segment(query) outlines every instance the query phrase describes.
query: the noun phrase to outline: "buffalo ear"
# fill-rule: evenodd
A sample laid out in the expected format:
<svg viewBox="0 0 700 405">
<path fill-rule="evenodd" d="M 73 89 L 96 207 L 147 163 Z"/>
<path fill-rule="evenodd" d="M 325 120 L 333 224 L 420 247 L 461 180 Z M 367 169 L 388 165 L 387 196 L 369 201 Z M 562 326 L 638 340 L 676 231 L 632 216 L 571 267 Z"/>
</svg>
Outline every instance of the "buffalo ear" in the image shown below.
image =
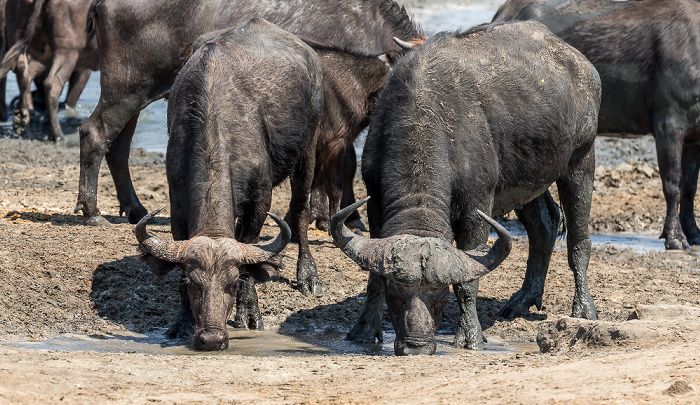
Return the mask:
<svg viewBox="0 0 700 405">
<path fill-rule="evenodd" d="M 282 260 L 282 255 L 275 255 L 268 260 L 263 262 L 241 266 L 240 268 L 240 272 L 251 276 L 258 282 L 267 282 L 271 277 L 280 277 L 279 269 L 283 267 Z"/>
<path fill-rule="evenodd" d="M 399 53 L 398 53 L 394 51 L 389 51 L 385 53 L 378 56 L 378 59 L 382 61 L 387 69 L 387 70 L 391 71 L 393 67 L 400 57 Z"/>
<path fill-rule="evenodd" d="M 147 263 L 151 270 L 154 275 L 160 280 L 172 270 L 176 265 L 176 263 L 170 262 L 156 257 L 148 253 L 145 253 L 139 256 L 139 258 Z"/>
</svg>

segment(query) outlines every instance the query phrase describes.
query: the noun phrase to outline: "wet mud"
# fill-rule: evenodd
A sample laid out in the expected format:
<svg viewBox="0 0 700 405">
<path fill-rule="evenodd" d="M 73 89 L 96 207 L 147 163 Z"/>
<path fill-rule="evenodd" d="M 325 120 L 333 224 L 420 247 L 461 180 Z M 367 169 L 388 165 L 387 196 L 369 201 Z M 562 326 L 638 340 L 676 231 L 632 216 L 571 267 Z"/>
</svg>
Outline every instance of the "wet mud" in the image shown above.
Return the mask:
<svg viewBox="0 0 700 405">
<path fill-rule="evenodd" d="M 384 343 L 357 345 L 342 339 L 362 309 L 367 275 L 340 252 L 327 234 L 310 227 L 309 236 L 325 294 L 319 297 L 305 297 L 296 289 L 295 272 L 296 244 L 287 247 L 280 276 L 256 286 L 266 332 L 231 330 L 231 349 L 222 353 L 195 353 L 188 342 L 168 342 L 161 333 L 175 318 L 178 306 L 177 271 L 158 282 L 140 259 L 132 227 L 119 213 L 116 197 L 106 165 L 101 169 L 98 202 L 111 227 L 82 226 L 82 216 L 71 213 L 77 197 L 78 148 L 36 141 L 0 139 L 0 308 L 0 400 L 10 402 L 91 402 L 108 399 L 118 402 L 234 402 L 252 399 L 274 403 L 366 403 L 462 401 L 466 398 L 519 402 L 579 400 L 588 403 L 623 398 L 631 401 L 694 402 L 700 389 L 700 319 L 700 257 L 695 252 L 666 252 L 657 237 L 663 224 L 664 202 L 655 160 L 635 160 L 632 154 L 597 166 L 590 232 L 601 234 L 621 232 L 644 239 L 652 248 L 640 249 L 605 242 L 604 234 L 594 247 L 589 268 L 589 286 L 601 319 L 595 322 L 569 318 L 573 295 L 573 276 L 568 268 L 564 240 L 559 240 L 550 266 L 541 311 L 531 307 L 530 315 L 510 321 L 497 318 L 499 310 L 522 283 L 528 243 L 524 236 L 515 237 L 513 252 L 500 268 L 481 279 L 477 309 L 487 340 L 487 351 L 475 352 L 450 347 L 459 309 L 451 297 L 439 328 L 437 357 L 393 358 L 391 323 L 384 317 Z M 138 149 L 131 153 L 131 168 L 136 190 L 147 209 L 167 206 L 148 231 L 170 239 L 167 190 L 163 155 Z M 290 197 L 286 183 L 274 191 L 272 212 L 283 216 Z M 263 229 L 263 237 L 273 237 L 278 230 L 270 220 Z M 634 151 L 641 139 L 616 147 Z M 366 194 L 361 181 L 354 183 L 359 198 Z M 516 221 L 503 220 L 517 228 Z"/>
</svg>

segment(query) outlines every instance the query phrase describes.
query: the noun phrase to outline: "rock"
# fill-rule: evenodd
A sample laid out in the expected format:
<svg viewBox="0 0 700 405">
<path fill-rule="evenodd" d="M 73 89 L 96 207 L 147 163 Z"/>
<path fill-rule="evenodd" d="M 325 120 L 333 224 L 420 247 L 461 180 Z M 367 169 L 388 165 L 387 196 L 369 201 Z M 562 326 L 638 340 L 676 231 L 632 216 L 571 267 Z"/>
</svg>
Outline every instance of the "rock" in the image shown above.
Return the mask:
<svg viewBox="0 0 700 405">
<path fill-rule="evenodd" d="M 592 321 L 568 317 L 564 317 L 556 321 L 543 322 L 538 332 L 537 341 L 541 353 L 560 352 L 575 350 L 627 345 L 657 339 L 660 335 L 658 331 L 654 329 L 652 325 L 638 322 L 620 322 Z"/>
<path fill-rule="evenodd" d="M 646 163 L 642 163 L 642 164 L 637 166 L 636 169 L 638 172 L 642 173 L 648 177 L 649 178 L 653 177 L 654 173 L 655 173 L 655 169 L 650 166 Z"/>
<path fill-rule="evenodd" d="M 662 392 L 666 395 L 673 396 L 686 394 L 687 393 L 693 391 L 692 387 L 684 380 L 678 380 L 673 383 L 670 387 Z"/>
<path fill-rule="evenodd" d="M 700 308 L 681 305 L 647 305 L 637 304 L 628 317 L 628 320 L 644 320 L 665 319 L 683 317 L 693 317 L 700 318 Z"/>
</svg>

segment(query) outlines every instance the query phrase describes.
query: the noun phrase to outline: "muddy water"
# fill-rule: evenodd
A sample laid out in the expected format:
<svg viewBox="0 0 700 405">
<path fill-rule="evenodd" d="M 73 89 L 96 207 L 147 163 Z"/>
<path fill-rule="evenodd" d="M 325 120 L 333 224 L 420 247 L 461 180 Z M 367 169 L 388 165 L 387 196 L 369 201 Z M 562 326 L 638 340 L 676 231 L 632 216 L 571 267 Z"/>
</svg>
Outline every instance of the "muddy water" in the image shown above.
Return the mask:
<svg viewBox="0 0 700 405">
<path fill-rule="evenodd" d="M 246 331 L 229 329 L 229 349 L 222 352 L 206 352 L 196 351 L 192 348 L 191 341 L 179 341 L 164 339 L 162 330 L 149 335 L 143 335 L 131 332 L 111 335 L 93 335 L 65 334 L 51 339 L 39 341 L 12 341 L 0 342 L 0 345 L 39 350 L 84 351 L 134 353 L 140 353 L 156 355 L 208 355 L 277 356 L 334 355 L 367 355 L 394 356 L 393 343 L 395 335 L 388 331 L 384 331 L 384 343 L 366 344 L 350 342 L 344 339 L 344 334 L 339 332 L 328 332 L 320 331 L 313 334 L 291 336 L 271 331 Z M 497 352 L 522 353 L 539 351 L 538 347 L 535 343 L 521 342 L 506 342 L 493 338 L 489 338 L 484 353 Z M 450 346 L 454 336 L 437 334 L 437 355 L 448 355 L 466 351 L 466 349 L 457 349 Z"/>
</svg>

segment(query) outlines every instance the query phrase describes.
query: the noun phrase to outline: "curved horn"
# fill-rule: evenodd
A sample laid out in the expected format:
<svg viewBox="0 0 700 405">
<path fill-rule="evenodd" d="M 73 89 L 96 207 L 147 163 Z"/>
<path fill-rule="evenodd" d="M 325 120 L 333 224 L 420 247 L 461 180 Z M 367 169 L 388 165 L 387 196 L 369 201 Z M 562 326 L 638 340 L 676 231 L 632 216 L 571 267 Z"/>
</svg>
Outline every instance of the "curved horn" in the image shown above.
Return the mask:
<svg viewBox="0 0 700 405">
<path fill-rule="evenodd" d="M 460 283 L 472 281 L 484 275 L 498 267 L 508 256 L 512 247 L 512 239 L 510 233 L 501 225 L 495 220 L 478 209 L 477 213 L 492 226 L 498 235 L 498 239 L 486 254 L 480 254 L 475 251 L 467 251 L 457 250 L 458 253 L 465 265 L 465 271 L 460 273 L 460 277 L 452 283 Z"/>
<path fill-rule="evenodd" d="M 361 200 L 338 211 L 330 220 L 330 231 L 336 245 L 351 259 L 363 269 L 369 271 L 382 275 L 385 242 L 380 239 L 372 239 L 356 234 L 349 229 L 345 224 L 346 218 L 371 198 L 369 196 Z"/>
<path fill-rule="evenodd" d="M 146 224 L 159 213 L 165 207 L 161 207 L 143 217 L 134 228 L 133 231 L 141 247 L 145 252 L 165 261 L 176 263 L 182 261 L 182 253 L 188 241 L 178 241 L 172 242 L 164 241 L 146 232 Z"/>
<path fill-rule="evenodd" d="M 409 42 L 404 41 L 396 37 L 393 37 L 394 42 L 398 44 L 402 49 L 407 50 L 409 50 L 413 48 L 417 47 L 417 45 Z"/>
<path fill-rule="evenodd" d="M 283 251 L 284 249 L 291 239 L 292 233 L 288 224 L 279 217 L 269 212 L 267 214 L 275 221 L 280 228 L 280 232 L 276 238 L 264 244 L 240 244 L 243 251 L 241 260 L 245 263 L 250 264 L 264 262 Z"/>
</svg>

